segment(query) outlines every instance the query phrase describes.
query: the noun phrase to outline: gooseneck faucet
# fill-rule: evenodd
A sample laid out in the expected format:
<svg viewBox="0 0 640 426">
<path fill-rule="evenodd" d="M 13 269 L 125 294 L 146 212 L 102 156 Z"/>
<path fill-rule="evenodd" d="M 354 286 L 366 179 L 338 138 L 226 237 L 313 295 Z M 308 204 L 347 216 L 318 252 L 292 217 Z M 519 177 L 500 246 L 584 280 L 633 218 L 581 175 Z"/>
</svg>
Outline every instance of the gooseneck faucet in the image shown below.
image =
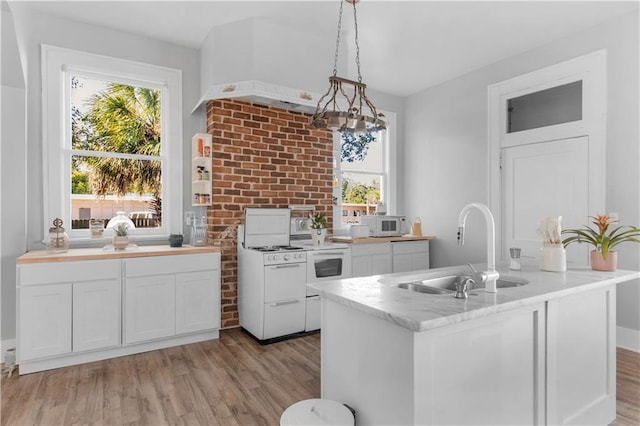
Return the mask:
<svg viewBox="0 0 640 426">
<path fill-rule="evenodd" d="M 480 210 L 483 214 L 486 222 L 487 240 L 487 270 L 481 273 L 482 279 L 486 282 L 485 291 L 495 293 L 497 292 L 496 286 L 496 282 L 499 277 L 499 273 L 495 268 L 495 224 L 493 216 L 489 208 L 484 204 L 477 202 L 465 205 L 459 214 L 458 225 L 458 230 L 457 237 L 459 246 L 464 244 L 464 232 L 466 219 L 470 211 L 474 208 Z"/>
</svg>

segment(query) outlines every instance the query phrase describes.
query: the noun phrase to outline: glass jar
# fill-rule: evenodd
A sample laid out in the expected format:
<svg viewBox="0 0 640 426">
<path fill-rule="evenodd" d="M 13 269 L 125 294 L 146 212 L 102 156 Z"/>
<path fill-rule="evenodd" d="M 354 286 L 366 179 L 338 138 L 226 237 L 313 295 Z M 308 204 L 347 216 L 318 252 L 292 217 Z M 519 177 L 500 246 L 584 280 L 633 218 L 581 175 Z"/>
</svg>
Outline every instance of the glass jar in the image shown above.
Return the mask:
<svg viewBox="0 0 640 426">
<path fill-rule="evenodd" d="M 62 226 L 63 222 L 60 218 L 56 218 L 53 222 L 54 226 L 49 229 L 49 237 L 47 243 L 47 253 L 62 253 L 68 251 L 69 247 L 69 237 L 65 230 Z"/>
</svg>

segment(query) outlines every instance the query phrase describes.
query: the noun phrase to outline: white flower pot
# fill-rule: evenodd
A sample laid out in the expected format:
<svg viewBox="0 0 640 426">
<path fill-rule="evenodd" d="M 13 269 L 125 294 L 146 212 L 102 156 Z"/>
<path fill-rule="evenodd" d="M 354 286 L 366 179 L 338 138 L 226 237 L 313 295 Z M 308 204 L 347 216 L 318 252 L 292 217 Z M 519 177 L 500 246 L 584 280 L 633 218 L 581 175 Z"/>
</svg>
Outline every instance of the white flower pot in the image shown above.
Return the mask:
<svg viewBox="0 0 640 426">
<path fill-rule="evenodd" d="M 112 242 L 113 246 L 115 250 L 122 250 L 126 249 L 129 243 L 128 238 L 128 236 L 114 236 Z"/>
<path fill-rule="evenodd" d="M 313 245 L 317 247 L 318 246 L 323 245 L 326 237 L 327 232 L 327 228 L 320 228 L 318 229 L 311 229 L 310 233 L 311 233 L 312 238 L 313 242 Z"/>
</svg>

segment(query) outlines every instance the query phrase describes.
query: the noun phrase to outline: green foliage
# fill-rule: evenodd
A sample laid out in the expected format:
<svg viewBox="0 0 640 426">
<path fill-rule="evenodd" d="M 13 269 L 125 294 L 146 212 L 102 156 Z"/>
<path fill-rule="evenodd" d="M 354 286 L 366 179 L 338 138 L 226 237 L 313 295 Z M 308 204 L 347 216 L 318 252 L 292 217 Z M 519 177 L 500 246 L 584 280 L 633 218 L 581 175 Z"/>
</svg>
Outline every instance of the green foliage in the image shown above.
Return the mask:
<svg viewBox="0 0 640 426">
<path fill-rule="evenodd" d="M 160 122 L 160 90 L 110 83 L 105 91 L 96 94 L 88 100 L 90 111 L 78 120 L 76 116 L 72 123 L 73 135 L 72 140 L 73 148 L 103 152 L 113 152 L 159 156 L 161 148 L 160 137 L 161 133 Z M 161 193 L 161 161 L 95 157 L 83 157 L 82 162 L 89 170 L 88 176 L 92 194 L 101 195 L 113 193 L 122 196 L 129 192 L 143 193 L 147 192 L 157 195 Z"/>
<path fill-rule="evenodd" d="M 127 236 L 128 231 L 128 227 L 127 224 L 123 223 L 119 223 L 114 229 L 115 231 L 117 236 Z"/>
<path fill-rule="evenodd" d="M 356 134 L 347 132 L 342 132 L 341 135 L 342 144 L 341 148 L 341 160 L 351 163 L 355 161 L 363 161 L 367 154 L 368 148 L 370 143 L 376 140 L 375 134 L 367 132 L 367 133 Z"/>
<path fill-rule="evenodd" d="M 327 224 L 327 220 L 325 214 L 321 212 L 318 212 L 311 216 L 311 228 L 314 229 L 319 229 L 326 228 Z"/>
<path fill-rule="evenodd" d="M 91 194 L 91 190 L 89 184 L 87 175 L 77 170 L 72 170 L 72 194 Z"/>
<path fill-rule="evenodd" d="M 377 204 L 380 199 L 380 191 L 377 184 L 368 185 L 360 183 L 356 183 L 346 179 L 342 180 L 342 202 L 352 204 Z"/>
<path fill-rule="evenodd" d="M 610 225 L 615 222 L 608 215 L 604 214 L 593 217 L 594 221 L 592 222 L 598 229 L 597 231 L 587 226 L 576 229 L 571 229 L 563 230 L 561 233 L 571 235 L 563 240 L 563 244 L 565 247 L 572 243 L 587 243 L 593 245 L 596 250 L 602 252 L 602 257 L 606 260 L 608 253 L 613 250 L 616 246 L 624 242 L 633 242 L 640 243 L 640 228 L 632 226 L 618 226 L 607 233 Z"/>
</svg>

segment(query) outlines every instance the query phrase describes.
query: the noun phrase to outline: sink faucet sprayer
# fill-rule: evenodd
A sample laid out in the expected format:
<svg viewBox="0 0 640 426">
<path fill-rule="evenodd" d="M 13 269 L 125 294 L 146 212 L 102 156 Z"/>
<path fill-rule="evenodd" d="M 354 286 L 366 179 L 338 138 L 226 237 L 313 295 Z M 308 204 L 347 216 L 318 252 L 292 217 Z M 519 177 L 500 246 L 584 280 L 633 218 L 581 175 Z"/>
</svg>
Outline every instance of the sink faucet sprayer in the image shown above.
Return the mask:
<svg viewBox="0 0 640 426">
<path fill-rule="evenodd" d="M 471 209 L 475 208 L 481 211 L 485 217 L 487 234 L 487 271 L 480 273 L 482 280 L 486 282 L 485 291 L 495 293 L 497 292 L 496 286 L 496 282 L 499 277 L 499 273 L 495 268 L 495 223 L 491 212 L 485 204 L 474 202 L 464 206 L 460 213 L 458 221 L 458 230 L 457 237 L 459 246 L 464 244 L 464 232 L 466 219 Z"/>
</svg>

